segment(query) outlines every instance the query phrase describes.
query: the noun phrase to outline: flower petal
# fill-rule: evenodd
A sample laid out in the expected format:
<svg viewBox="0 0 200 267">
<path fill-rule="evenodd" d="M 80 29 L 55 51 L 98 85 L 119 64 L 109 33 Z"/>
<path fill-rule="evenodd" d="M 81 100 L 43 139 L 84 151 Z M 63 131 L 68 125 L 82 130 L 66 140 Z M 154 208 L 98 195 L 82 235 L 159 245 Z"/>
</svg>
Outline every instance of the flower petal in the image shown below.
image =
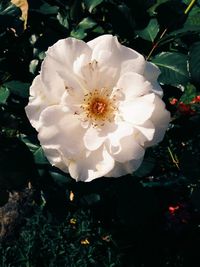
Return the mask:
<svg viewBox="0 0 200 267">
<path fill-rule="evenodd" d="M 43 150 L 47 158 L 52 165 L 62 170 L 63 171 L 68 173 L 68 170 L 69 160 L 62 156 L 61 151 L 60 153 L 59 149 L 48 147 L 44 146 L 46 147 L 43 147 Z"/>
<path fill-rule="evenodd" d="M 141 125 L 142 124 L 151 117 L 155 107 L 153 103 L 154 97 L 155 99 L 155 94 L 152 93 L 141 97 L 136 98 L 134 101 L 127 101 L 120 105 L 120 110 L 121 114 L 125 120 L 126 121 L 137 125 Z"/>
<path fill-rule="evenodd" d="M 123 138 L 120 140 L 120 144 L 118 148 L 114 147 L 111 146 L 111 150 L 110 153 L 116 161 L 123 163 L 129 161 L 133 159 L 138 159 L 143 157 L 144 155 L 144 150 L 134 139 L 134 135 L 130 135 L 132 136 L 127 136 Z"/>
<path fill-rule="evenodd" d="M 161 97 L 156 96 L 155 99 L 154 103 L 156 108 L 155 109 L 150 119 L 153 124 L 154 124 L 155 128 L 155 133 L 153 138 L 148 144 L 149 147 L 158 143 L 162 140 L 167 129 L 168 128 L 171 117 L 170 118 L 170 113 L 166 110 L 164 102 L 159 98 Z"/>
<path fill-rule="evenodd" d="M 47 108 L 41 113 L 40 120 L 41 127 L 39 128 L 39 132 L 38 137 L 42 146 L 47 148 L 54 147 L 58 148 L 63 153 L 64 157 L 69 158 L 76 153 L 80 153 L 84 148 L 83 141 L 83 137 L 85 130 L 81 127 L 81 123 L 75 116 L 64 109 L 60 106 L 52 106 Z"/>
<path fill-rule="evenodd" d="M 121 75 L 126 72 L 135 72 L 141 74 L 143 74 L 145 66 L 145 60 L 143 56 L 132 49 L 122 45 L 118 42 L 117 37 L 107 34 L 109 35 L 105 35 L 98 37 L 87 43 L 93 50 L 93 54 L 92 57 L 101 62 L 106 66 L 110 66 L 111 65 L 116 66 L 121 69 L 120 71 L 120 75 Z"/>
<path fill-rule="evenodd" d="M 161 97 L 163 96 L 163 91 L 159 84 L 157 80 L 159 75 L 160 75 L 161 72 L 160 71 L 158 67 L 154 64 L 150 62 L 146 62 L 145 70 L 144 71 L 144 75 L 147 80 L 151 82 L 152 86 L 152 91 Z"/>
<path fill-rule="evenodd" d="M 84 144 L 87 149 L 91 151 L 98 149 L 103 143 L 105 141 L 106 137 L 105 135 L 103 136 L 100 135 L 99 129 L 91 125 L 87 130 L 84 136 Z"/>
<path fill-rule="evenodd" d="M 60 105 L 67 107 L 70 111 L 72 113 L 76 115 L 78 115 L 82 112 L 81 105 L 83 101 L 83 97 L 85 97 L 81 94 L 76 94 L 78 93 L 74 91 L 76 90 L 66 90 L 63 95 L 60 101 Z"/>
<path fill-rule="evenodd" d="M 107 134 L 108 142 L 109 145 L 117 147 L 120 146 L 120 140 L 125 137 L 128 136 L 132 135 L 133 131 L 133 129 L 132 125 L 126 122 L 122 121 L 115 123 L 116 127 L 115 126 L 115 131 L 111 132 Z"/>
<path fill-rule="evenodd" d="M 136 73 L 128 72 L 123 75 L 122 75 L 117 83 L 117 88 L 122 88 L 121 91 L 125 94 L 125 98 L 126 100 L 130 100 L 136 97 L 141 96 L 148 93 L 152 91 L 152 87 L 150 83 L 141 75 Z"/>
<path fill-rule="evenodd" d="M 119 78 L 123 73 L 132 71 L 143 74 L 145 65 L 145 61 L 142 55 L 133 50 L 122 45 L 118 42 L 117 38 L 111 35 L 104 35 L 97 38 L 92 41 L 88 42 L 88 44 L 93 50 L 92 59 L 98 61 L 99 73 L 101 73 L 99 81 L 99 87 L 108 87 L 113 88 Z"/>
<path fill-rule="evenodd" d="M 69 37 L 69 38 L 64 39 L 60 40 L 50 47 L 46 53 L 48 55 L 45 57 L 51 57 L 57 66 L 60 66 L 59 70 L 63 72 L 65 68 L 68 69 L 73 70 L 74 63 L 77 65 L 75 62 L 77 60 L 81 61 L 81 65 L 84 62 L 89 62 L 91 54 L 91 50 L 90 48 L 84 41 Z"/>
<path fill-rule="evenodd" d="M 61 66 L 57 63 L 56 64 L 52 58 L 47 56 L 43 62 L 42 64 L 41 77 L 42 80 L 49 92 L 53 92 L 53 97 L 60 100 L 60 99 L 65 91 L 68 90 L 74 91 L 77 95 L 82 93 L 83 95 L 83 86 L 76 76 L 73 72 L 71 72 L 67 69 L 62 68 L 62 70 L 60 70 Z"/>
<path fill-rule="evenodd" d="M 39 118 L 42 111 L 48 106 L 49 106 L 53 105 L 57 103 L 55 98 L 51 97 L 51 92 L 48 92 L 45 87 L 41 80 L 41 76 L 39 74 L 34 80 L 30 88 L 30 92 L 29 103 L 25 108 L 26 114 L 34 128 L 36 128 L 37 131 L 38 129 L 40 124 L 39 122 Z"/>
<path fill-rule="evenodd" d="M 89 46 L 84 42 L 80 40 L 73 38 L 66 38 L 68 39 L 63 39 L 59 41 L 49 48 L 46 53 L 46 57 L 43 62 L 42 67 L 42 71 L 41 73 L 43 81 L 47 87 L 51 88 L 59 95 L 58 89 L 59 85 L 55 78 L 59 75 L 64 83 L 63 91 L 65 87 L 80 91 L 84 89 L 83 81 L 82 81 L 79 73 L 81 68 L 90 61 L 91 55 L 91 50 Z"/>
<path fill-rule="evenodd" d="M 76 160 L 71 161 L 69 165 L 69 172 L 72 177 L 78 181 L 83 181 L 88 182 L 92 180 L 103 176 L 109 172 L 114 166 L 114 162 L 113 158 L 112 158 L 104 147 L 102 147 L 97 150 L 93 152 L 91 152 L 88 156 L 84 153 L 80 155 L 79 156 Z"/>
<path fill-rule="evenodd" d="M 139 142 L 142 146 L 145 146 L 145 143 L 152 140 L 154 137 L 155 131 L 155 127 L 151 121 L 149 120 L 145 121 L 142 125 L 135 125 L 134 128 L 140 131 L 138 132 L 140 133 L 136 133 L 136 137 L 135 137 Z"/>
<path fill-rule="evenodd" d="M 132 72 L 140 74 L 143 74 L 146 62 L 143 56 L 134 50 L 125 46 L 122 45 L 121 48 L 121 53 L 122 59 L 120 76 L 127 72 Z"/>
<path fill-rule="evenodd" d="M 133 160 L 122 163 L 119 162 L 115 162 L 115 166 L 114 167 L 110 172 L 105 175 L 105 177 L 119 177 L 128 174 L 130 174 L 137 170 L 140 166 L 143 160 L 143 158 L 141 158 L 139 159 Z"/>
</svg>

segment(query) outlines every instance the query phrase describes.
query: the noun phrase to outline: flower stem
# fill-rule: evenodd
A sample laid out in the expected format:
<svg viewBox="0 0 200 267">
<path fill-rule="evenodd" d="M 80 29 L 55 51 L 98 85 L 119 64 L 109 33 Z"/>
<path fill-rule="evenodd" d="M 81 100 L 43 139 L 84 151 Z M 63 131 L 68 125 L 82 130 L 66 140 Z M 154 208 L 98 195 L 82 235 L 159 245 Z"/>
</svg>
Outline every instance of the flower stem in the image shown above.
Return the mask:
<svg viewBox="0 0 200 267">
<path fill-rule="evenodd" d="M 153 46 L 151 50 L 146 58 L 146 60 L 150 60 L 149 59 L 154 51 L 157 47 L 159 43 L 159 42 L 163 37 L 167 31 L 169 29 L 167 28 L 166 27 L 159 37 L 159 39 Z"/>
<path fill-rule="evenodd" d="M 185 8 L 184 14 L 187 14 L 191 9 L 194 4 L 195 4 L 196 0 L 192 0 L 186 9 Z"/>
<path fill-rule="evenodd" d="M 175 167 L 176 166 L 178 170 L 180 170 L 179 165 L 179 161 L 176 155 L 175 154 L 173 155 L 171 148 L 168 146 L 167 148 L 173 163 L 174 165 L 175 163 Z"/>
</svg>

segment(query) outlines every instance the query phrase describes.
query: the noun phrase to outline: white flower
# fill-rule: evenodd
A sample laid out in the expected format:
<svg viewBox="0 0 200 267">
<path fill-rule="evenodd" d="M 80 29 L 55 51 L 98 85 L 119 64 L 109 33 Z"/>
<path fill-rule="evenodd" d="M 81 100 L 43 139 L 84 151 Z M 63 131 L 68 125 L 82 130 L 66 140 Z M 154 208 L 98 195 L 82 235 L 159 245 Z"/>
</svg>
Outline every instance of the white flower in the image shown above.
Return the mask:
<svg viewBox="0 0 200 267">
<path fill-rule="evenodd" d="M 143 159 L 146 147 L 156 144 L 162 140 L 169 123 L 170 117 L 169 112 L 165 109 L 165 105 L 161 99 L 162 90 L 157 81 L 159 70 L 156 66 L 148 62 L 137 52 L 120 44 L 117 39 L 111 35 L 104 35 L 87 43 L 73 38 L 62 39 L 48 49 L 41 68 L 41 73 L 35 78 L 31 87 L 29 103 L 26 109 L 26 113 L 32 125 L 36 128 L 41 145 L 47 157 L 51 164 L 70 174 L 75 180 L 90 181 L 101 176 L 118 177 L 134 171 L 139 167 Z"/>
</svg>

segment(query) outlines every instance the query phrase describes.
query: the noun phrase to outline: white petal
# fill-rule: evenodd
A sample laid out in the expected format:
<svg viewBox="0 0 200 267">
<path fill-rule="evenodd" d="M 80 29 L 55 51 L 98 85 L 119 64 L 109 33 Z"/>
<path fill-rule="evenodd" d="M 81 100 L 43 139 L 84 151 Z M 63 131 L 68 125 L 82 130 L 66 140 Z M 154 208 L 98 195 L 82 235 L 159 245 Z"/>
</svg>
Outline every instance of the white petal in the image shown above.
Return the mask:
<svg viewBox="0 0 200 267">
<path fill-rule="evenodd" d="M 153 113 L 152 112 L 151 121 L 152 121 L 154 125 L 165 126 L 169 123 L 170 117 L 170 113 L 166 110 L 165 103 L 159 98 L 161 97 L 156 96 L 154 100 L 155 109 Z"/>
<path fill-rule="evenodd" d="M 97 38 L 87 43 L 93 49 L 92 58 L 98 62 L 99 71 L 101 74 L 101 79 L 99 79 L 99 86 L 112 87 L 114 86 L 121 75 L 126 72 L 135 72 L 143 74 L 145 65 L 144 57 L 135 51 L 122 45 L 118 42 L 117 38 L 111 35 L 104 35 Z"/>
<path fill-rule="evenodd" d="M 81 126 L 80 121 L 72 114 L 64 111 L 61 106 L 52 106 L 45 109 L 41 114 L 40 118 L 40 122 L 42 126 L 39 128 L 39 132 L 38 137 L 42 146 L 45 147 L 57 147 L 63 153 L 64 157 L 69 158 L 73 155 L 80 152 L 84 148 L 83 141 L 83 137 L 85 130 Z"/>
<path fill-rule="evenodd" d="M 121 64 L 121 71 L 120 76 L 127 72 L 134 72 L 139 74 L 143 74 L 146 62 L 143 56 L 134 50 L 125 46 L 122 45 L 121 48 L 122 63 Z"/>
<path fill-rule="evenodd" d="M 112 169 L 114 165 L 114 161 L 105 148 L 102 147 L 97 150 L 93 152 L 90 153 L 88 157 L 86 154 L 81 154 L 77 159 L 72 161 L 69 165 L 69 171 L 71 176 L 78 181 L 83 181 L 88 182 L 92 180 L 103 176 L 108 173 Z"/>
<path fill-rule="evenodd" d="M 103 35 L 97 38 L 87 43 L 93 50 L 93 58 L 95 58 L 98 62 L 98 60 L 104 62 L 106 66 L 107 64 L 115 66 L 117 64 L 118 68 L 122 69 L 120 71 L 121 75 L 126 72 L 130 72 L 130 71 L 138 73 L 143 74 L 145 66 L 145 60 L 143 56 L 137 52 L 132 49 L 127 47 L 120 44 L 115 36 L 109 35 Z"/>
<path fill-rule="evenodd" d="M 111 150 L 110 153 L 116 161 L 123 163 L 129 161 L 133 159 L 139 159 L 143 157 L 144 155 L 144 150 L 134 139 L 134 135 L 130 135 L 132 136 L 127 136 L 121 139 L 120 142 L 119 148 L 117 150 L 116 147 L 111 146 Z"/>
<path fill-rule="evenodd" d="M 153 140 L 148 143 L 148 146 L 151 146 L 158 143 L 162 140 L 167 129 L 169 125 L 170 119 L 170 113 L 165 109 L 165 105 L 163 101 L 159 98 L 161 97 L 156 96 L 154 103 L 155 104 L 155 108 L 150 119 L 154 125 L 155 127 L 155 133 L 153 139 Z"/>
<path fill-rule="evenodd" d="M 124 137 L 132 135 L 133 131 L 133 129 L 132 125 L 126 122 L 122 121 L 121 122 L 117 122 L 115 125 L 115 131 L 108 133 L 107 139 L 108 137 L 108 143 L 109 145 L 117 147 L 120 146 L 120 140 Z"/>
<path fill-rule="evenodd" d="M 93 49 L 101 42 L 103 42 L 107 39 L 113 38 L 113 36 L 108 34 L 104 34 L 106 35 L 102 35 L 96 38 L 95 38 L 88 42 L 87 43 L 91 49 Z"/>
<path fill-rule="evenodd" d="M 99 89 L 106 86 L 107 85 L 104 79 L 105 78 L 100 75 L 99 65 L 97 61 L 95 60 L 91 60 L 90 62 L 82 66 L 81 67 L 79 74 L 81 79 L 82 79 L 84 86 L 88 90 Z"/>
<path fill-rule="evenodd" d="M 90 59 L 91 54 L 91 50 L 90 48 L 84 41 L 69 37 L 69 38 L 64 39 L 60 40 L 50 47 L 46 53 L 48 58 L 49 56 L 55 61 L 56 65 L 56 66 L 60 66 L 60 69 L 68 69 L 72 70 L 74 65 L 75 61 L 81 58 L 81 64 L 83 64 L 83 62 L 88 62 Z"/>
<path fill-rule="evenodd" d="M 145 76 L 147 80 L 152 81 L 154 81 L 158 79 L 158 77 L 160 74 L 161 73 L 159 69 L 156 65 L 152 63 L 147 61 L 145 66 L 144 75 Z"/>
<path fill-rule="evenodd" d="M 151 141 L 154 137 L 155 131 L 155 127 L 153 123 L 149 120 L 148 120 L 143 123 L 143 124 L 139 126 L 140 125 L 136 125 L 133 127 L 139 130 L 139 133 L 136 134 L 136 139 L 140 140 L 140 144 L 143 145 L 147 141 Z"/>
<path fill-rule="evenodd" d="M 104 176 L 109 177 L 119 177 L 127 174 L 131 174 L 139 168 L 143 160 L 143 158 L 140 158 L 140 159 L 128 161 L 123 163 L 115 162 L 115 165 L 113 169 L 106 175 Z"/>
<path fill-rule="evenodd" d="M 155 94 L 149 94 L 144 96 L 136 98 L 134 101 L 127 101 L 123 103 L 120 107 L 120 112 L 123 117 L 125 120 L 126 121 L 137 125 L 141 125 L 142 124 L 151 117 L 155 107 L 154 106 L 153 101 L 155 97 Z"/>
<path fill-rule="evenodd" d="M 41 80 L 41 76 L 39 74 L 33 81 L 33 82 L 30 88 L 30 96 L 28 105 L 25 108 L 26 114 L 34 128 L 36 128 L 37 131 L 38 129 L 40 124 L 39 123 L 39 118 L 42 111 L 48 106 L 52 105 L 57 104 L 56 99 L 55 99 L 51 96 L 51 92 L 48 92 L 45 87 Z"/>
<path fill-rule="evenodd" d="M 91 56 L 91 50 L 89 46 L 84 42 L 80 40 L 73 38 L 68 38 L 59 41 L 49 48 L 46 54 L 46 56 L 43 62 L 41 71 L 42 79 L 47 86 L 53 90 L 58 94 L 59 82 L 57 85 L 56 76 L 61 77 L 65 87 L 80 91 L 83 90 L 83 82 L 79 74 L 80 69 L 86 64 L 90 62 Z"/>
<path fill-rule="evenodd" d="M 43 147 L 44 152 L 47 158 L 52 165 L 58 168 L 67 173 L 68 173 L 68 170 L 69 160 L 68 160 L 62 156 L 61 152 L 57 149 L 52 147 L 45 147 L 47 146 Z"/>
<path fill-rule="evenodd" d="M 125 94 L 125 98 L 126 100 L 130 100 L 135 97 L 137 96 L 141 96 L 148 93 L 152 91 L 152 88 L 150 83 L 141 75 L 136 73 L 128 72 L 123 75 L 122 75 L 117 83 L 117 88 L 122 88 L 121 91 Z"/>
<path fill-rule="evenodd" d="M 152 91 L 156 94 L 162 98 L 163 94 L 163 90 L 157 81 L 153 81 L 155 82 L 151 82 L 152 86 Z"/>
<path fill-rule="evenodd" d="M 60 105 L 64 106 L 71 111 L 71 113 L 79 115 L 83 110 L 81 108 L 81 104 L 83 103 L 83 99 L 84 97 L 81 93 L 80 95 L 75 92 L 75 90 L 66 90 L 63 95 L 60 101 Z"/>
<path fill-rule="evenodd" d="M 52 58 L 47 56 L 44 60 L 42 64 L 41 71 L 41 78 L 45 86 L 55 99 L 61 100 L 60 99 L 65 91 L 68 90 L 74 91 L 77 94 L 81 94 L 83 90 L 82 87 L 81 81 L 78 80 L 78 79 L 73 72 L 69 70 L 64 68 L 64 66 L 60 66 L 58 62 L 55 62 Z"/>
<path fill-rule="evenodd" d="M 92 126 L 89 127 L 84 136 L 84 143 L 87 149 L 91 151 L 98 149 L 103 143 L 104 142 L 109 139 L 117 146 L 119 142 L 119 139 L 123 137 L 124 136 L 131 134 L 133 130 L 131 125 L 130 124 L 123 122 L 119 124 L 113 123 L 109 123 L 109 122 L 98 128 L 99 127 L 96 128 Z"/>
<path fill-rule="evenodd" d="M 99 129 L 94 127 L 95 126 L 90 126 L 87 130 L 84 136 L 84 144 L 87 149 L 91 151 L 98 149 L 103 143 L 106 137 L 105 135 L 103 136 L 101 136 L 101 133 Z"/>
<path fill-rule="evenodd" d="M 144 71 L 144 75 L 146 79 L 152 83 L 152 91 L 158 95 L 162 97 L 163 93 L 163 91 L 159 84 L 157 80 L 159 75 L 160 75 L 161 72 L 160 71 L 158 67 L 154 64 L 150 62 L 146 62 L 145 70 Z"/>
</svg>

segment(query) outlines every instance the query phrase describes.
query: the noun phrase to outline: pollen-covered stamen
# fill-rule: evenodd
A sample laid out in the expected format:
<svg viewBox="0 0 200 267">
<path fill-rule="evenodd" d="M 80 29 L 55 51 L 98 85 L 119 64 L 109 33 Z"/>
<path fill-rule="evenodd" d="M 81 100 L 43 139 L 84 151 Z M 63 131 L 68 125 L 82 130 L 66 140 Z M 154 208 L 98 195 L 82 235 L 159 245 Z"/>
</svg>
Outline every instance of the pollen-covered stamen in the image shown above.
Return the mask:
<svg viewBox="0 0 200 267">
<path fill-rule="evenodd" d="M 106 103 L 100 99 L 95 99 L 93 104 L 91 106 L 91 112 L 97 115 L 99 115 L 103 114 L 106 110 L 107 106 L 107 103 Z"/>
<path fill-rule="evenodd" d="M 102 126 L 102 123 L 103 125 L 105 121 L 112 122 L 115 115 L 117 109 L 115 96 L 111 96 L 111 91 L 106 88 L 102 88 L 98 90 L 96 89 L 84 95 L 83 103 L 82 103 L 81 107 L 83 111 L 81 115 L 81 117 L 84 121 L 89 120 L 95 126 Z"/>
</svg>

